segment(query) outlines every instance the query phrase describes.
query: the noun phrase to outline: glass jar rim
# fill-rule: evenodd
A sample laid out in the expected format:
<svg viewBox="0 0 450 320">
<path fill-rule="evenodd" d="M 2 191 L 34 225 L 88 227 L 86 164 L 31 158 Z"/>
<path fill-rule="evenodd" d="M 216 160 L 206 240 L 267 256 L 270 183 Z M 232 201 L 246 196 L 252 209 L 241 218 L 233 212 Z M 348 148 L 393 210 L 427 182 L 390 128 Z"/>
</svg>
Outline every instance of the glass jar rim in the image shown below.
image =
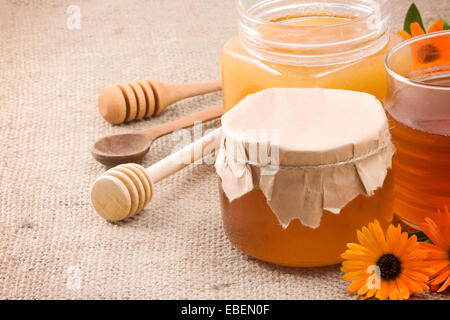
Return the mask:
<svg viewBox="0 0 450 320">
<path fill-rule="evenodd" d="M 349 63 L 373 54 L 385 47 L 389 40 L 389 22 L 391 14 L 389 0 L 275 0 L 235 0 L 240 17 L 239 24 L 239 31 L 242 43 L 249 53 L 263 60 L 276 63 L 304 66 L 318 66 Z M 280 18 L 314 17 L 317 16 L 343 18 L 342 21 L 311 25 L 312 24 L 299 25 L 276 20 Z M 274 37 L 268 37 L 264 34 L 264 30 L 274 30 Z M 283 36 L 290 35 L 295 38 Z"/>
<path fill-rule="evenodd" d="M 298 30 L 309 28 L 321 28 L 333 26 L 348 25 L 366 19 L 375 13 L 374 12 L 349 20 L 342 21 L 333 23 L 329 23 L 325 25 L 298 25 L 286 24 L 282 22 L 275 22 L 270 20 L 262 19 L 251 14 L 247 11 L 249 10 L 244 7 L 243 0 L 236 0 L 236 5 L 239 11 L 242 15 L 246 16 L 247 19 L 257 23 L 269 25 L 278 25 L 276 26 L 283 25 L 290 27 L 288 28 L 296 29 L 300 29 Z M 385 2 L 388 0 L 383 0 L 381 1 Z"/>
<path fill-rule="evenodd" d="M 409 45 L 425 40 L 437 37 L 444 36 L 450 36 L 450 30 L 445 30 L 441 31 L 428 33 L 418 36 L 413 37 L 407 40 L 403 41 L 396 45 L 390 50 L 386 56 L 385 61 L 385 67 L 387 72 L 390 76 L 403 83 L 407 85 L 438 90 L 450 90 L 450 86 L 444 86 L 421 82 L 412 80 L 406 77 L 401 75 L 393 70 L 390 65 L 389 61 L 392 56 L 400 50 Z"/>
</svg>

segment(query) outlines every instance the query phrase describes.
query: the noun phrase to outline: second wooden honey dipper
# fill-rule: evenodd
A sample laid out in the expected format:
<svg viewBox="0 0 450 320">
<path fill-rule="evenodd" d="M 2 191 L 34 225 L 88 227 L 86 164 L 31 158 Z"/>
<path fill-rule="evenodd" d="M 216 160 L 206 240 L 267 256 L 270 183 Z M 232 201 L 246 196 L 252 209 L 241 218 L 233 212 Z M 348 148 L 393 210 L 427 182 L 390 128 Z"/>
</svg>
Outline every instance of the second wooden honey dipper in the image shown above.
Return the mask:
<svg viewBox="0 0 450 320">
<path fill-rule="evenodd" d="M 98 108 L 100 113 L 105 120 L 112 124 L 118 124 L 151 117 L 152 115 L 161 113 L 166 107 L 179 100 L 216 91 L 221 90 L 221 80 L 215 80 L 184 84 L 169 84 L 151 80 L 112 85 L 105 87 L 100 91 L 98 99 Z"/>
<path fill-rule="evenodd" d="M 96 180 L 91 189 L 91 203 L 98 214 L 105 219 L 111 221 L 119 221 L 135 215 L 141 211 L 150 201 L 154 192 L 154 184 L 175 173 L 206 155 L 214 151 L 219 145 L 219 141 L 221 134 L 221 128 L 218 128 L 198 140 L 154 164 L 146 169 L 139 165 L 134 163 L 122 164 L 107 171 Z"/>
</svg>

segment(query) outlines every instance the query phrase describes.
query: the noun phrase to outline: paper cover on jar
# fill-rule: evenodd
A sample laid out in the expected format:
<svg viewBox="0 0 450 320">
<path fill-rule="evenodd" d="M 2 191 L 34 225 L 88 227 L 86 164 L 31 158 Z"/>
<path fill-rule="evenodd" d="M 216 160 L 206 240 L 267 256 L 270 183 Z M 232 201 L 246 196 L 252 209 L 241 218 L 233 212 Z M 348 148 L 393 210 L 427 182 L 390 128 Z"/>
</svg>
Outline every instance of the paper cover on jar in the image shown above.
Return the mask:
<svg viewBox="0 0 450 320">
<path fill-rule="evenodd" d="M 238 198 L 256 188 L 263 192 L 268 204 L 276 215 L 281 225 L 286 228 L 293 219 L 298 219 L 305 225 L 312 228 L 318 228 L 324 210 L 337 214 L 351 201 L 359 195 L 369 196 L 382 186 L 388 170 L 391 166 L 391 160 L 395 150 L 391 142 L 386 115 L 380 102 L 372 95 L 354 91 L 312 88 L 308 89 L 272 88 L 248 96 L 222 117 L 222 139 L 215 165 L 217 172 L 221 179 L 223 190 L 230 201 Z"/>
</svg>

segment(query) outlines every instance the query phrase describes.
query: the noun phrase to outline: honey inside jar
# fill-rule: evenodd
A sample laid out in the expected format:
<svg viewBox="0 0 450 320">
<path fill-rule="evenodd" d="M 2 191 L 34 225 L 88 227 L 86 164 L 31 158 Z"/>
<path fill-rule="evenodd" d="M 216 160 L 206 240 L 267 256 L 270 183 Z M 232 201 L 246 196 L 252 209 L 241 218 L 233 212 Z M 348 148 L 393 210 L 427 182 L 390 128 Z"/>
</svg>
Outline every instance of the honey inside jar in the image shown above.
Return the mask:
<svg viewBox="0 0 450 320">
<path fill-rule="evenodd" d="M 293 220 L 287 228 L 283 229 L 273 212 L 267 204 L 266 199 L 260 190 L 254 190 L 240 198 L 230 202 L 224 193 L 219 182 L 220 196 L 224 229 L 231 243 L 240 250 L 251 256 L 264 261 L 285 266 L 298 267 L 312 267 L 336 264 L 342 261 L 341 254 L 345 251 L 347 243 L 357 242 L 356 230 L 377 219 L 385 230 L 392 221 L 393 215 L 393 177 L 389 173 L 382 188 L 376 191 L 374 195 L 370 197 L 360 195 L 348 204 L 338 215 L 325 211 L 319 228 L 313 229 L 302 225 L 299 220 Z"/>
<path fill-rule="evenodd" d="M 398 37 L 375 27 L 370 13 L 364 12 L 354 13 L 349 9 L 347 15 L 337 6 L 325 12 L 319 10 L 315 13 L 299 14 L 286 14 L 290 10 L 282 11 L 285 15 L 274 18 L 266 17 L 267 23 L 250 23 L 242 17 L 240 35 L 229 40 L 223 48 L 221 61 L 222 71 L 224 107 L 226 112 L 247 95 L 272 87 L 307 88 L 313 87 L 342 89 L 366 92 L 374 95 L 380 100 L 384 98 L 386 91 L 386 77 L 384 67 L 384 58 L 391 47 L 399 41 Z M 316 9 L 305 6 L 304 10 L 315 12 Z"/>
<path fill-rule="evenodd" d="M 322 266 L 339 263 L 348 242 L 357 242 L 357 230 L 377 219 L 385 230 L 392 221 L 394 211 L 393 178 L 391 172 L 392 156 L 395 150 L 391 142 L 386 114 L 379 100 L 368 94 L 354 91 L 313 88 L 271 88 L 249 95 L 222 116 L 222 140 L 215 165 L 219 178 L 219 190 L 224 228 L 231 243 L 245 253 L 255 258 L 280 265 L 302 267 Z"/>
<path fill-rule="evenodd" d="M 397 151 L 393 159 L 393 169 L 395 173 L 395 212 L 407 223 L 416 228 L 428 217 L 450 205 L 450 71 L 446 77 L 427 78 L 423 83 L 439 86 L 433 94 L 433 87 L 427 88 L 406 87 L 396 93 L 387 109 L 393 141 L 396 145 Z"/>
<path fill-rule="evenodd" d="M 416 228 L 425 221 L 426 217 L 433 216 L 438 210 L 442 210 L 450 205 L 450 135 L 440 135 L 414 129 L 403 124 L 392 117 L 389 117 L 393 139 L 398 151 L 394 157 L 393 167 L 396 177 L 395 196 L 396 194 L 395 207 L 395 213 L 411 225 Z"/>
<path fill-rule="evenodd" d="M 450 207 L 450 53 L 450 29 L 440 32 L 434 32 L 418 37 L 414 37 L 395 46 L 388 55 L 386 59 L 386 65 L 388 84 L 388 93 L 384 101 L 390 124 L 392 140 L 397 149 L 393 159 L 395 213 L 409 226 L 419 229 L 421 223 L 425 222 L 425 218 L 432 217 L 439 211 L 445 211 L 445 207 Z"/>
</svg>

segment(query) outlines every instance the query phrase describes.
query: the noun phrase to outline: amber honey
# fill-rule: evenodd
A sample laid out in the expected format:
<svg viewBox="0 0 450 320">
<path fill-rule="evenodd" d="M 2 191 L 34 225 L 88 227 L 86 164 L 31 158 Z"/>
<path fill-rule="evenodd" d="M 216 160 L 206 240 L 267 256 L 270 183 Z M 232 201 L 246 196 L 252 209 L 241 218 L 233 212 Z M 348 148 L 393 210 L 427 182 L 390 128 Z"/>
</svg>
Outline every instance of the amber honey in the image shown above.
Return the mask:
<svg viewBox="0 0 450 320">
<path fill-rule="evenodd" d="M 378 189 L 372 197 L 361 195 L 357 197 L 343 208 L 339 214 L 324 211 L 319 228 L 313 229 L 302 225 L 299 220 L 293 220 L 286 229 L 282 228 L 275 215 L 268 205 L 265 197 L 261 191 L 256 189 L 230 203 L 219 184 L 223 223 L 227 235 L 231 243 L 236 247 L 252 257 L 268 262 L 288 266 L 305 267 L 331 265 L 342 261 L 340 256 L 345 250 L 347 242 L 357 242 L 356 230 L 377 219 L 385 229 L 392 220 L 393 214 L 393 181 L 392 176 L 389 172 L 382 188 Z"/>
<path fill-rule="evenodd" d="M 393 159 L 393 167 L 395 175 L 395 213 L 412 225 L 417 226 L 428 216 L 432 216 L 438 210 L 450 205 L 450 76 L 440 76 L 433 79 L 427 79 L 421 82 L 432 86 L 426 87 L 412 85 L 403 88 L 395 93 L 387 109 L 390 123 L 390 128 L 393 142 L 398 150 Z"/>
<path fill-rule="evenodd" d="M 276 57 L 277 61 L 267 61 L 264 57 L 256 56 L 249 51 L 240 37 L 235 37 L 228 41 L 223 49 L 221 63 L 222 67 L 223 95 L 225 110 L 229 110 L 246 96 L 266 88 L 274 87 L 307 88 L 314 87 L 351 90 L 365 92 L 375 95 L 380 100 L 384 98 L 386 91 L 386 76 L 384 68 L 384 58 L 391 47 L 398 42 L 398 38 L 392 34 L 385 45 L 375 52 L 368 53 L 355 60 L 334 62 L 335 56 L 331 50 L 337 50 L 330 42 L 330 49 L 310 50 L 303 60 L 296 64 L 284 60 L 284 51 L 279 48 L 271 48 L 263 51 L 270 51 L 270 55 Z M 364 34 L 365 24 L 338 27 L 340 23 L 352 21 L 354 17 L 322 14 L 308 17 L 288 16 L 279 18 L 275 21 L 286 26 L 303 26 L 307 28 L 308 38 L 320 37 L 326 33 L 332 42 L 334 32 L 336 41 L 343 34 L 350 38 Z M 283 34 L 284 30 L 272 25 L 259 26 L 258 32 L 265 40 L 282 41 L 287 45 L 305 41 L 303 30 L 288 30 Z M 315 62 L 315 52 L 323 56 L 319 62 Z M 307 59 L 311 56 L 311 64 Z M 361 48 L 361 53 L 366 49 Z M 328 59 L 326 53 L 330 53 Z M 341 49 L 344 53 L 346 49 Z"/>
</svg>

